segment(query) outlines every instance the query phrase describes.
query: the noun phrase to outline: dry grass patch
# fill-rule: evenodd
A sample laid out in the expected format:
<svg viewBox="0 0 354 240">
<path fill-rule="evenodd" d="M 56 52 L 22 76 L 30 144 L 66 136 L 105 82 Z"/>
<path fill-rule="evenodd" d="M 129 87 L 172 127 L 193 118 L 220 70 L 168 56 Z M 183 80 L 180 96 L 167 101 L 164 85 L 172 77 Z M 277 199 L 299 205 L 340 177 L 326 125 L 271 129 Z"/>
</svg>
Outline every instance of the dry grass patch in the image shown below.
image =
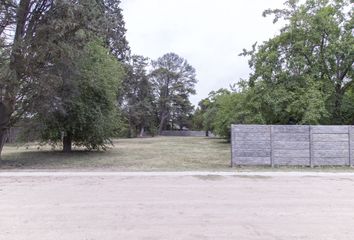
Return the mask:
<svg viewBox="0 0 354 240">
<path fill-rule="evenodd" d="M 33 169 L 87 171 L 193 171 L 215 171 L 254 172 L 291 172 L 295 171 L 326 172 L 354 172 L 354 168 L 346 167 L 316 167 L 314 168 L 297 166 L 279 167 L 249 166 L 230 168 L 230 144 L 223 139 L 213 138 L 191 137 L 156 137 L 154 138 L 118 139 L 114 140 L 114 146 L 106 152 L 88 152 L 81 149 L 76 149 L 73 153 L 69 154 L 63 153 L 59 150 L 54 150 L 49 146 L 39 146 L 35 143 L 24 145 L 6 145 L 4 151 L 2 168 L 5 170 L 29 170 Z"/>
<path fill-rule="evenodd" d="M 221 139 L 213 138 L 183 137 L 157 137 L 153 138 L 123 139 L 116 139 L 112 148 L 105 152 L 89 152 L 78 149 L 74 152 L 70 154 L 63 153 L 48 146 L 39 146 L 35 144 L 31 144 L 19 146 L 5 146 L 3 157 L 3 168 L 8 169 L 75 169 L 92 170 L 97 169 L 121 171 L 156 171 L 211 170 L 219 171 L 222 170 L 230 170 L 230 145 Z"/>
</svg>

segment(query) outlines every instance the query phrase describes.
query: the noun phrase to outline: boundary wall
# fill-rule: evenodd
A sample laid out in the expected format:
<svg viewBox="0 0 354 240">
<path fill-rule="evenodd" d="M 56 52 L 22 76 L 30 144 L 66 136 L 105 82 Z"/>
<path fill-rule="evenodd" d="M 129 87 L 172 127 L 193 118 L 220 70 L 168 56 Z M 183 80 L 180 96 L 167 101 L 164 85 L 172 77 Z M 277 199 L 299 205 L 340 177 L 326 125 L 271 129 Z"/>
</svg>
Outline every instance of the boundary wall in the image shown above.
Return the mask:
<svg viewBox="0 0 354 240">
<path fill-rule="evenodd" d="M 231 130 L 232 156 L 232 166 L 243 165 L 256 165 L 279 166 L 287 165 L 310 166 L 354 166 L 354 126 L 330 126 L 318 125 L 314 126 L 308 125 L 232 125 Z"/>
<path fill-rule="evenodd" d="M 182 136 L 199 137 L 206 137 L 206 131 L 186 131 L 170 130 L 166 130 L 161 132 L 160 136 Z M 209 133 L 209 137 L 214 137 L 214 136 L 210 131 Z"/>
</svg>

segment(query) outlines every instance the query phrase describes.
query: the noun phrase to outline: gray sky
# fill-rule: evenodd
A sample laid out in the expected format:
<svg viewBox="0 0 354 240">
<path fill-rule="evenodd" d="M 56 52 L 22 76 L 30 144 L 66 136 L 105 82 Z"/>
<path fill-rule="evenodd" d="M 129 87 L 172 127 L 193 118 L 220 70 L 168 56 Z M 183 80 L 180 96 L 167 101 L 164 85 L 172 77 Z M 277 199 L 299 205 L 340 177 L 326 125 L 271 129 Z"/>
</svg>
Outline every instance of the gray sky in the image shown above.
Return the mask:
<svg viewBox="0 0 354 240">
<path fill-rule="evenodd" d="M 262 12 L 268 8 L 282 8 L 285 0 L 163 0 L 122 0 L 123 13 L 127 30 L 127 37 L 133 54 L 143 55 L 152 59 L 156 59 L 166 53 L 173 52 L 186 59 L 196 69 L 198 82 L 196 87 L 197 95 L 191 97 L 192 103 L 196 105 L 200 99 L 207 97 L 209 92 L 223 87 L 225 88 L 243 78 L 247 78 L 250 72 L 247 58 L 238 56 L 243 48 L 250 49 L 254 41 L 260 43 L 275 35 L 281 27 L 280 23 L 273 25 L 271 16 L 263 19 Z"/>
</svg>

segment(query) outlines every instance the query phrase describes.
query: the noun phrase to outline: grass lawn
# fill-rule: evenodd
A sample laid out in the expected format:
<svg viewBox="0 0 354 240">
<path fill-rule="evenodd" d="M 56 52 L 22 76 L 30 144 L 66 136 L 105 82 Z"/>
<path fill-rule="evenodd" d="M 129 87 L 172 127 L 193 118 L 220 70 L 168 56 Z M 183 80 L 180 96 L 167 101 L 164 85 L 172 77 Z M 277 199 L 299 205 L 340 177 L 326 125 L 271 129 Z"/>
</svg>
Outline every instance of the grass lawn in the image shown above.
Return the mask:
<svg viewBox="0 0 354 240">
<path fill-rule="evenodd" d="M 3 152 L 2 170 L 36 170 L 40 169 L 51 170 L 95 171 L 247 171 L 302 171 L 335 172 L 354 172 L 354 168 L 344 167 L 318 167 L 314 168 L 304 167 L 279 167 L 275 168 L 265 167 L 244 167 L 230 168 L 231 151 L 229 143 L 222 139 L 214 138 L 192 137 L 157 137 L 153 138 L 119 139 L 114 140 L 114 146 L 106 152 L 89 152 L 78 149 L 70 154 L 62 153 L 59 149 L 54 150 L 49 146 L 39 146 L 35 144 L 17 145 L 6 145 Z"/>
<path fill-rule="evenodd" d="M 62 153 L 59 149 L 55 151 L 49 146 L 40 147 L 34 144 L 20 145 L 5 145 L 3 153 L 3 158 L 2 169 L 59 169 L 92 170 L 135 171 L 172 171 L 195 170 L 213 170 L 217 171 L 226 170 L 230 170 L 230 144 L 224 140 L 215 138 L 187 137 L 156 137 L 154 138 L 118 139 L 114 140 L 114 147 L 105 152 L 90 152 L 78 150 L 70 154 Z"/>
</svg>

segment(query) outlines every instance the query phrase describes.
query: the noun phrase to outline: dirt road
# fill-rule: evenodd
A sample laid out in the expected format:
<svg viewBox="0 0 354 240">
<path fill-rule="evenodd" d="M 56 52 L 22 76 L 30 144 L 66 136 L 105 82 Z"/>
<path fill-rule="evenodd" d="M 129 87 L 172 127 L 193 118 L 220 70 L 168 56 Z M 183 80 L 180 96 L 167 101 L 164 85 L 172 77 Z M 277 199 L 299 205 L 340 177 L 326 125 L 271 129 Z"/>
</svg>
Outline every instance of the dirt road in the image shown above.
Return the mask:
<svg viewBox="0 0 354 240">
<path fill-rule="evenodd" d="M 225 176 L 204 174 L 197 176 L 188 175 L 180 176 L 171 174 L 142 176 L 138 174 L 108 175 L 95 174 L 91 175 L 62 175 L 20 176 L 2 174 L 0 178 L 0 240 L 125 240 L 136 239 L 156 240 L 185 239 L 236 240 L 296 240 L 300 239 L 327 240 L 354 240 L 354 175 L 325 175 L 321 176 L 301 175 L 247 175 Z"/>
</svg>

